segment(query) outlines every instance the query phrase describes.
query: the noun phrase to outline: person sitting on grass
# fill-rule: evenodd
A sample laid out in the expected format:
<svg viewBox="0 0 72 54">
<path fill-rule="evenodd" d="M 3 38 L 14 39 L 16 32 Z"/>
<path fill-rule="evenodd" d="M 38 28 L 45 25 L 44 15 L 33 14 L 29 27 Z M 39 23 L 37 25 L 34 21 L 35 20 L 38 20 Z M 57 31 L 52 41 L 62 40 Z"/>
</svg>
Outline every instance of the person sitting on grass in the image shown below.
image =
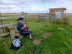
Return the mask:
<svg viewBox="0 0 72 54">
<path fill-rule="evenodd" d="M 31 41 L 32 40 L 33 41 L 34 40 L 31 35 L 31 30 L 30 32 L 28 28 L 25 27 L 27 27 L 26 23 L 25 25 L 22 24 L 23 20 L 23 18 L 18 18 L 17 21 L 18 21 L 17 26 L 17 30 L 19 30 L 21 35 L 26 35 L 24 36 L 29 35 Z"/>
</svg>

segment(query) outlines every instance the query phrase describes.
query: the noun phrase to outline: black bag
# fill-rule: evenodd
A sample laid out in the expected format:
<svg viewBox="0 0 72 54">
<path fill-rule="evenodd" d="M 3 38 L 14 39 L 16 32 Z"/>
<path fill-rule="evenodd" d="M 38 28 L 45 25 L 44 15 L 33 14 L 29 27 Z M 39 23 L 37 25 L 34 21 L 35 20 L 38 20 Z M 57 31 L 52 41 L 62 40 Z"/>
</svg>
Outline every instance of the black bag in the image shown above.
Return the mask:
<svg viewBox="0 0 72 54">
<path fill-rule="evenodd" d="M 19 36 L 15 36 L 10 46 L 10 49 L 18 50 L 22 45 L 21 41 L 19 40 Z"/>
</svg>

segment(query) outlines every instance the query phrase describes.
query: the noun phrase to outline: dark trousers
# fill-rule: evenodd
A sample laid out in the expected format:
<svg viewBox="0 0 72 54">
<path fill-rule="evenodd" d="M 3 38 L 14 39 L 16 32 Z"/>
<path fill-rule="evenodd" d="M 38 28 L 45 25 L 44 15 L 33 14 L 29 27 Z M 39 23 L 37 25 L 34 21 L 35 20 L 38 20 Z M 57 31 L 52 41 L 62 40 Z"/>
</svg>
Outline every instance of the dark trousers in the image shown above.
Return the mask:
<svg viewBox="0 0 72 54">
<path fill-rule="evenodd" d="M 20 34 L 23 35 L 30 35 L 31 33 L 31 31 L 25 31 L 26 30 L 22 31 L 24 30 L 20 31 Z M 28 30 L 28 28 L 26 29 Z"/>
</svg>

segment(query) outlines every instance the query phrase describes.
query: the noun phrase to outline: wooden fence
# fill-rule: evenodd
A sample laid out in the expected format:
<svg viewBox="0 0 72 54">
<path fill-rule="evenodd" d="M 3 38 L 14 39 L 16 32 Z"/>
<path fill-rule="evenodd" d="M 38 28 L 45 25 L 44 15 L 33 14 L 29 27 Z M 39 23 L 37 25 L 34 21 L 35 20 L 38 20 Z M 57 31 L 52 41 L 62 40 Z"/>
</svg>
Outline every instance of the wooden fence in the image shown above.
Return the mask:
<svg viewBox="0 0 72 54">
<path fill-rule="evenodd" d="M 10 34 L 10 32 L 8 28 L 12 26 L 11 25 L 10 23 L 8 24 L 3 24 L 3 20 L 5 20 L 5 21 L 9 19 L 11 20 L 14 19 L 14 20 L 19 18 L 19 15 L 18 17 L 16 16 L 14 17 L 0 17 L 0 36 L 5 36 L 9 34 Z M 20 17 L 23 17 L 25 20 L 25 21 L 23 21 L 24 24 L 25 22 L 26 21 L 27 22 L 26 14 L 25 14 L 22 12 Z M 14 23 L 12 25 L 14 26 L 18 23 Z M 5 31 L 5 32 L 4 33 L 4 31 Z"/>
</svg>

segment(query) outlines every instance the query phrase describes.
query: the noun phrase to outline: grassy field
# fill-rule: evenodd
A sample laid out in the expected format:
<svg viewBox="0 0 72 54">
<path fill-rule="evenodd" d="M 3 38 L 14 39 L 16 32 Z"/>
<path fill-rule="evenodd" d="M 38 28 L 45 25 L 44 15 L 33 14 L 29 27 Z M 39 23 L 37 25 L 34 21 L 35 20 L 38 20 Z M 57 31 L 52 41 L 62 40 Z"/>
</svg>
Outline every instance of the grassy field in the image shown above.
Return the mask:
<svg viewBox="0 0 72 54">
<path fill-rule="evenodd" d="M 9 43 L 10 36 L 2 37 L 0 39 L 0 54 L 72 54 L 72 27 L 68 26 L 70 25 L 55 24 L 51 24 L 47 25 L 46 22 L 42 21 L 40 22 L 39 23 L 37 19 L 31 18 L 33 19 L 28 19 L 28 26 L 31 32 L 32 32 L 32 36 L 33 38 L 38 40 L 41 39 L 40 44 L 36 45 L 30 40 L 29 41 L 29 37 L 28 36 L 24 38 L 21 39 L 22 43 L 22 47 L 18 50 L 17 51 L 11 50 L 9 49 L 10 41 Z M 48 36 L 50 37 L 43 38 L 42 36 L 46 33 L 52 33 Z M 8 20 L 2 22 L 5 24 L 10 23 L 10 20 L 6 21 Z M 72 22 L 69 23 L 72 24 Z M 12 21 L 15 22 L 17 21 Z"/>
</svg>

